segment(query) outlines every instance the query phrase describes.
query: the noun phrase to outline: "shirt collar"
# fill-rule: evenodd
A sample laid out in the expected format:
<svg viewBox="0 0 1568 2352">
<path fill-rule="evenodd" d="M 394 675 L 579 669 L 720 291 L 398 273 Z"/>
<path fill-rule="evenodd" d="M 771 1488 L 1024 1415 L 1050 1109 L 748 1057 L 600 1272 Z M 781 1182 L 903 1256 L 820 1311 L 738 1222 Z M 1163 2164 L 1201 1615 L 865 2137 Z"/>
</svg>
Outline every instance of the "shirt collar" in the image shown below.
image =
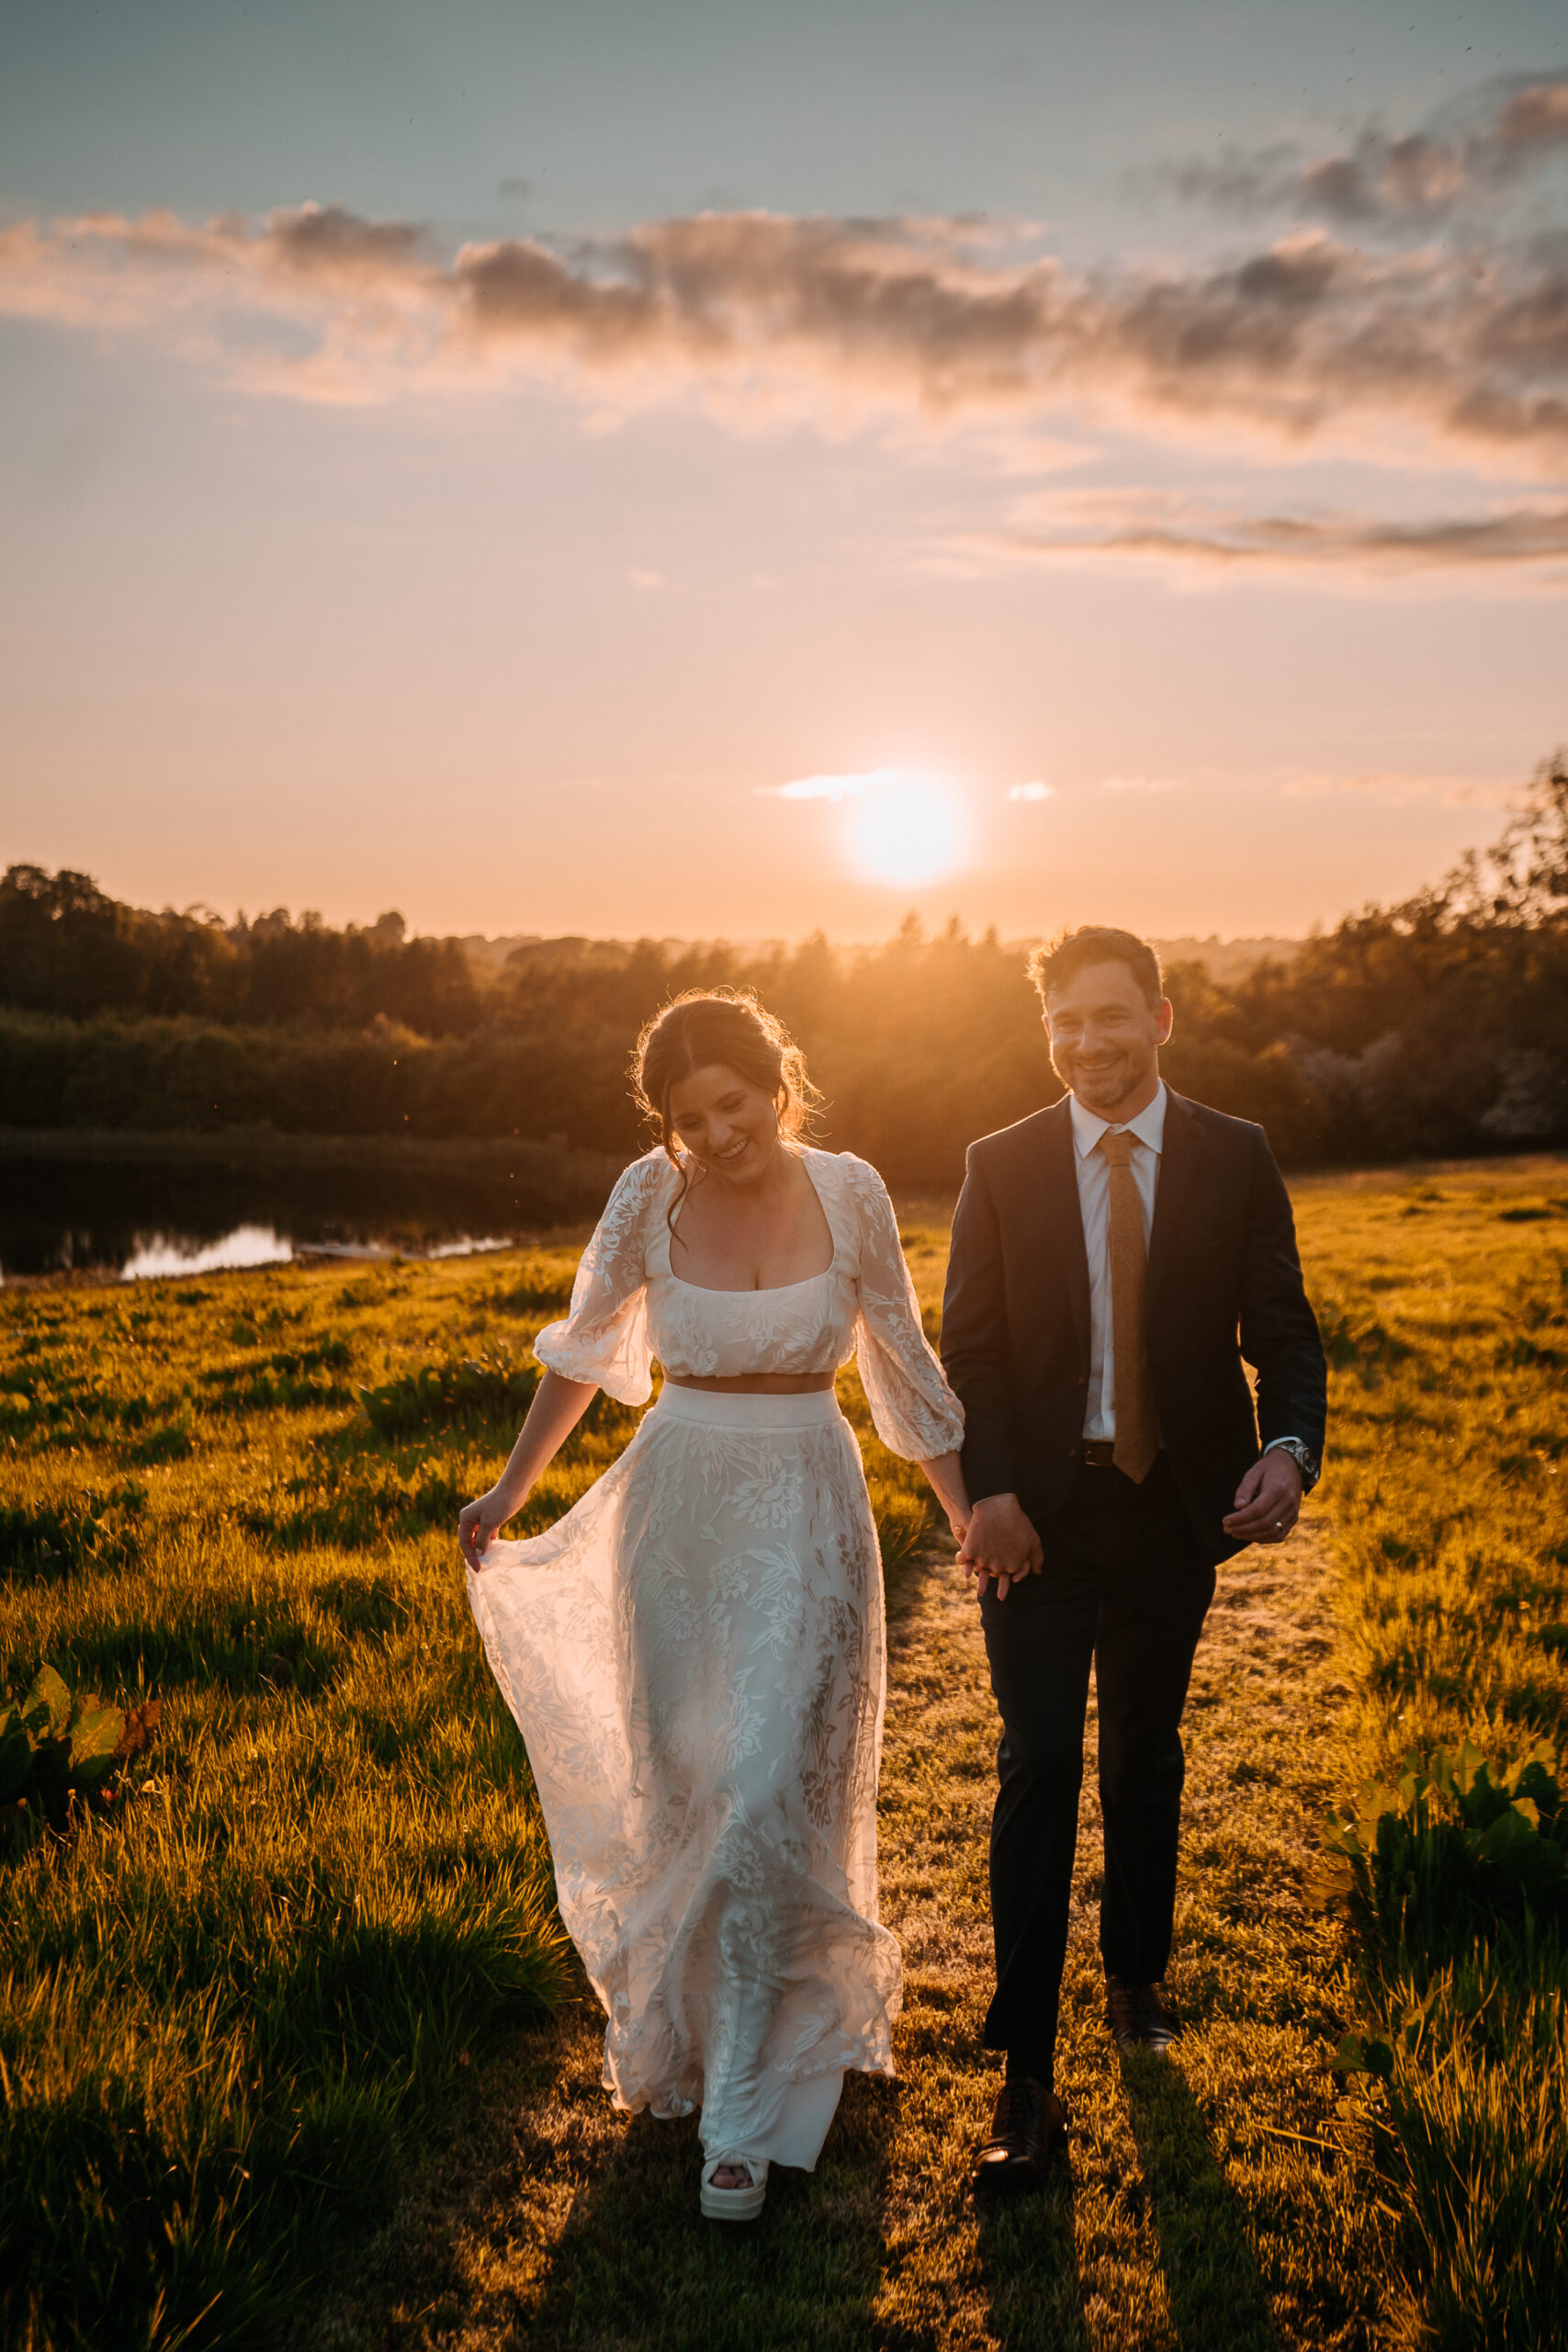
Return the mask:
<svg viewBox="0 0 1568 2352">
<path fill-rule="evenodd" d="M 1168 1096 L 1165 1082 L 1161 1080 L 1153 1102 L 1133 1120 L 1124 1124 L 1126 1130 L 1157 1155 L 1162 1153 Z M 1080 1161 L 1096 1149 L 1102 1135 L 1113 1125 L 1085 1107 L 1075 1095 L 1070 1098 L 1070 1114 L 1077 1155 Z"/>
</svg>

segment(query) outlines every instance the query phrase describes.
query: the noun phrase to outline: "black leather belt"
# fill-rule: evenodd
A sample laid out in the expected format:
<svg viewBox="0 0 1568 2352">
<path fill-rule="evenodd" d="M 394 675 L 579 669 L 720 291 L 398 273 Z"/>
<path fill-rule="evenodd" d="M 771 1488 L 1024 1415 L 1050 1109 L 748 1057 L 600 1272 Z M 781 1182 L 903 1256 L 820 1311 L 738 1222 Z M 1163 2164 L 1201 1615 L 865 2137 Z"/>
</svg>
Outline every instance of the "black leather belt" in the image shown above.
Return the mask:
<svg viewBox="0 0 1568 2352">
<path fill-rule="evenodd" d="M 1078 1459 L 1087 1466 L 1099 1469 L 1114 1467 L 1114 1442 L 1110 1440 L 1085 1440 L 1080 1441 L 1077 1449 Z"/>
</svg>

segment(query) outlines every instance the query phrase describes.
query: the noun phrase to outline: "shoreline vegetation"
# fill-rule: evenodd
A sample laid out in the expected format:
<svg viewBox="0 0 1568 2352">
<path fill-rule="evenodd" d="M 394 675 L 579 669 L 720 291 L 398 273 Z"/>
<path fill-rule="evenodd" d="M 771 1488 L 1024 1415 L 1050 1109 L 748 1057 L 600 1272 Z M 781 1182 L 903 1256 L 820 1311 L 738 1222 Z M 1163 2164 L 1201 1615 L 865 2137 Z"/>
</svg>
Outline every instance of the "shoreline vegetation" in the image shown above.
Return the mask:
<svg viewBox="0 0 1568 2352">
<path fill-rule="evenodd" d="M 1223 1578 L 1217 1653 L 1197 1685 L 1179 1996 L 1194 2030 L 1167 2089 L 1109 2067 L 1095 2032 L 1088 1923 L 1068 2062 L 1082 2122 L 1069 2180 L 978 2238 L 955 2170 L 974 2134 L 984 2067 L 952 1950 L 980 1933 L 988 1758 L 983 1689 L 964 1697 L 957 1653 L 899 1652 L 886 1838 L 946 1823 L 929 1868 L 902 1848 L 888 1885 L 911 1956 L 899 2098 L 847 2101 L 844 2149 L 787 2199 L 789 2230 L 716 2261 L 669 2135 L 602 2111 L 591 2065 L 563 2087 L 540 2059 L 545 2018 L 581 2040 L 581 1988 L 552 1909 L 548 1859 L 522 1747 L 484 1669 L 453 1564 L 452 1521 L 504 1453 L 534 1378 L 528 1341 L 567 1298 L 580 1240 L 473 1260 L 272 1269 L 0 1295 L 0 1442 L 5 1448 L 0 1701 L 25 1701 L 43 1667 L 126 1713 L 162 1702 L 154 1744 L 54 1826 L 13 1800 L 0 1832 L 0 2333 L 29 2347 L 268 2346 L 320 2303 L 321 2280 L 359 2278 L 333 2352 L 436 2344 L 463 2321 L 461 2216 L 442 2211 L 401 2272 L 371 2252 L 400 2197 L 442 2205 L 430 2182 L 494 2170 L 516 2130 L 531 2211 L 556 2216 L 529 2257 L 556 2335 L 709 2352 L 757 2262 L 807 2345 L 1159 2352 L 1190 2335 L 1225 2352 L 1283 2339 L 1358 2347 L 1510 2347 L 1568 2338 L 1568 2262 L 1556 2224 L 1568 2188 L 1562 1750 L 1568 1721 L 1568 1159 L 1300 1181 L 1294 1187 L 1308 1281 L 1332 1359 L 1330 1470 L 1314 1506 L 1336 1563 L 1320 1601 L 1280 1585 L 1284 1556 L 1247 1554 Z M 915 1476 L 877 1447 L 852 1374 L 840 1390 L 863 1444 L 897 1612 L 931 1527 Z M 610 1406 L 592 1414 L 530 1502 L 526 1525 L 553 1519 L 624 1444 L 633 1419 Z M 934 1325 L 946 1255 L 944 1219 L 905 1197 L 899 1216 L 927 1320 Z M 503 2286 L 524 2257 L 498 2211 L 480 2283 Z M 648 2292 L 626 2302 L 626 2232 L 649 2251 Z M 888 2165 L 907 2123 L 919 2146 L 894 2195 Z M 570 2196 L 556 2177 L 573 2144 L 587 2169 Z M 524 2104 L 514 2125 L 494 2102 L 509 2081 Z"/>
<path fill-rule="evenodd" d="M 284 1170 L 347 1168 L 357 1171 L 389 1169 L 503 1177 L 525 1171 L 558 1181 L 564 1198 L 581 1180 L 584 1194 L 575 1204 L 573 1231 L 602 1207 L 604 1198 L 627 1163 L 620 1155 L 497 1138 L 417 1138 L 281 1133 L 267 1127 L 235 1127 L 222 1130 L 22 1129 L 0 1125 L 0 1163 L 15 1161 L 150 1166 L 173 1165 L 232 1169 L 262 1164 Z M 1483 1155 L 1331 1165 L 1292 1171 L 1292 1191 L 1295 1195 L 1321 1187 L 1367 1187 L 1423 1178 L 1529 1174 L 1553 1170 L 1563 1165 L 1559 1150 L 1500 1145 Z M 895 1193 L 919 1223 L 950 1218 L 957 1194 L 953 1191 L 912 1192 L 905 1188 Z"/>
<path fill-rule="evenodd" d="M 382 1178 L 416 1177 L 484 1187 L 494 1202 L 513 1204 L 508 1223 L 519 1238 L 542 1238 L 546 1230 L 595 1216 L 626 1162 L 617 1153 L 512 1137 L 373 1136 L 282 1132 L 266 1125 L 242 1125 L 215 1130 L 116 1128 L 32 1129 L 0 1125 L 0 1167 L 114 1168 L 207 1172 L 217 1178 L 344 1174 Z"/>
<path fill-rule="evenodd" d="M 13 865 L 0 882 L 0 1100 L 17 1129 L 360 1136 L 427 1143 L 483 1139 L 631 1158 L 640 1144 L 626 1077 L 629 1046 L 642 1023 L 674 991 L 724 984 L 753 988 L 801 1044 L 827 1100 L 824 1142 L 867 1157 L 896 1190 L 950 1190 L 961 1180 L 966 1141 L 1025 1115 L 1057 1093 L 1021 944 L 967 935 L 955 922 L 931 936 L 913 916 L 882 946 L 838 948 L 819 933 L 794 947 L 538 938 L 511 944 L 500 967 L 472 941 L 408 939 L 400 915 L 340 930 L 282 910 L 226 925 L 205 910 L 154 914 L 111 899 L 85 875 Z M 1163 1065 L 1177 1091 L 1264 1125 L 1280 1162 L 1293 1170 L 1469 1156 L 1568 1142 L 1568 756 L 1544 761 L 1496 842 L 1405 902 L 1363 909 L 1281 957 L 1173 960 L 1166 973 L 1178 1020 Z"/>
<path fill-rule="evenodd" d="M 7 1203 L 0 1227 L 0 1286 L 146 1279 L 156 1269 L 216 1274 L 229 1236 L 262 1237 L 261 1256 L 330 1257 L 342 1261 L 426 1255 L 457 1247 L 547 1242 L 597 1215 L 623 1163 L 620 1155 L 519 1139 L 283 1134 L 252 1126 L 212 1131 L 80 1128 L 60 1131 L 0 1128 L 0 1172 Z"/>
<path fill-rule="evenodd" d="M 554 1191 L 580 1216 L 612 1184 L 626 1162 L 616 1154 L 510 1137 L 421 1137 L 284 1132 L 262 1124 L 213 1130 L 69 1127 L 35 1129 L 0 1125 L 0 1160 L 71 1161 L 143 1165 L 174 1164 L 221 1168 L 404 1170 L 424 1173 L 479 1174 L 525 1182 L 536 1192 Z"/>
</svg>

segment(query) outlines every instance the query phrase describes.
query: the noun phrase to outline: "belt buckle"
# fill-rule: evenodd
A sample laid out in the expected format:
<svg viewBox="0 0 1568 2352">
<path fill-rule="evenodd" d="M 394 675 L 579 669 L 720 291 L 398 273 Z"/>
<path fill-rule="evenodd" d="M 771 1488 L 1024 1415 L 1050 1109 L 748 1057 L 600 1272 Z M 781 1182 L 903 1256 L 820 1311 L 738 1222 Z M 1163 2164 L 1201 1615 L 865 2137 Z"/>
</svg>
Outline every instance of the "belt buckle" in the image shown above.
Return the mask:
<svg viewBox="0 0 1568 2352">
<path fill-rule="evenodd" d="M 1086 1440 L 1081 1441 L 1081 1457 L 1088 1467 L 1106 1468 L 1114 1466 L 1114 1442 L 1110 1440 Z"/>
</svg>

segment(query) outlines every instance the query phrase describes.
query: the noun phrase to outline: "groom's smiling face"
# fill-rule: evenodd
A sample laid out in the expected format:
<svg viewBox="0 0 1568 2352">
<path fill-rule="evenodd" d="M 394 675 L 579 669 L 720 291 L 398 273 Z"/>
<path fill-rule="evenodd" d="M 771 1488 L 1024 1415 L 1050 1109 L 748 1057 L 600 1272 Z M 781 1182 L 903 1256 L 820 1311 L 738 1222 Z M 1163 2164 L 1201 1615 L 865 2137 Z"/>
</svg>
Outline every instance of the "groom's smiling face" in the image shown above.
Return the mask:
<svg viewBox="0 0 1568 2352">
<path fill-rule="evenodd" d="M 1170 1035 L 1173 1015 L 1169 1001 L 1162 998 L 1151 1005 L 1131 967 L 1116 959 L 1082 967 L 1048 995 L 1044 1016 L 1055 1069 L 1064 1083 L 1088 1110 L 1116 1124 L 1136 1116 L 1154 1098 L 1158 1085 L 1157 1052 Z"/>
</svg>

